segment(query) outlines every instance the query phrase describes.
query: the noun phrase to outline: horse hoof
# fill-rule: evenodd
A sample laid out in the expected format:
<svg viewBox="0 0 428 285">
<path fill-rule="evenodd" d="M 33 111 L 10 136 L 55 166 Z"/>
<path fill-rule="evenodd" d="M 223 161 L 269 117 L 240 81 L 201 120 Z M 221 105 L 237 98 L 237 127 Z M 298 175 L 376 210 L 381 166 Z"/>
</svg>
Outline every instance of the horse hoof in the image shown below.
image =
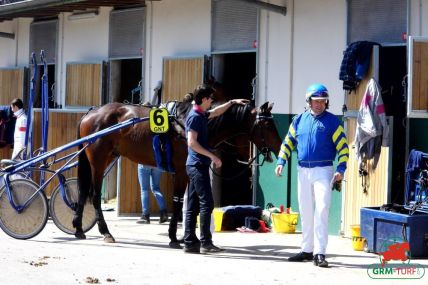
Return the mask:
<svg viewBox="0 0 428 285">
<path fill-rule="evenodd" d="M 177 241 L 171 241 L 169 244 L 170 248 L 179 249 L 181 249 L 182 248 L 179 242 Z"/>
<path fill-rule="evenodd" d="M 115 243 L 115 240 L 113 236 L 109 235 L 105 235 L 104 240 L 104 242 L 109 243 Z"/>
<path fill-rule="evenodd" d="M 75 235 L 76 238 L 81 239 L 86 239 L 86 235 L 82 232 L 76 232 Z"/>
</svg>

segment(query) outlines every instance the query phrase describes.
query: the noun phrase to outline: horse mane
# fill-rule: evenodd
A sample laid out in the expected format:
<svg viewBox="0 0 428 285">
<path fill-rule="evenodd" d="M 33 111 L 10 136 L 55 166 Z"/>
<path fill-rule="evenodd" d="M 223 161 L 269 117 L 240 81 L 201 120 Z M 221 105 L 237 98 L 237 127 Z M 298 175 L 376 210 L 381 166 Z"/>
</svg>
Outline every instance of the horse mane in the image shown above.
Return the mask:
<svg viewBox="0 0 428 285">
<path fill-rule="evenodd" d="M 213 119 L 209 120 L 208 125 L 210 133 L 215 134 L 223 131 L 223 133 L 225 129 L 232 129 L 236 128 L 237 131 L 241 131 L 244 124 L 246 127 L 250 121 L 251 112 L 252 108 L 250 105 L 234 105 L 228 109 L 224 114 Z"/>
</svg>

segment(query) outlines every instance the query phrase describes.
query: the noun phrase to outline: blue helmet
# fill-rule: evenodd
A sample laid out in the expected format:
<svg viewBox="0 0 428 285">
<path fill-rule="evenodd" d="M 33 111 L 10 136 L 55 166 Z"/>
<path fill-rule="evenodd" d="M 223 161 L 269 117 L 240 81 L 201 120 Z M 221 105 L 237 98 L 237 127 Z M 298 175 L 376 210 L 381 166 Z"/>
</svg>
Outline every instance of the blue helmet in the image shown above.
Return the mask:
<svg viewBox="0 0 428 285">
<path fill-rule="evenodd" d="M 316 100 L 327 99 L 328 101 L 329 97 L 328 91 L 327 89 L 324 85 L 320 84 L 312 84 L 307 88 L 306 95 L 306 100 L 308 103 L 310 99 Z"/>
</svg>

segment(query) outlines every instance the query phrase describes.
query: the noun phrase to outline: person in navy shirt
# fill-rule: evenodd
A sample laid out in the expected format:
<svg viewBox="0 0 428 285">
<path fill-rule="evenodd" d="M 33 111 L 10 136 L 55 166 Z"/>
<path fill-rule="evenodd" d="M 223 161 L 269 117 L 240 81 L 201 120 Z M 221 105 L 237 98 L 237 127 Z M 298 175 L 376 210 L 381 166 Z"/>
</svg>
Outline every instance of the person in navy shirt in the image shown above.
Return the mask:
<svg viewBox="0 0 428 285">
<path fill-rule="evenodd" d="M 213 95 L 215 90 L 205 84 L 197 88 L 194 92 L 194 101 L 193 109 L 190 111 L 186 120 L 186 130 L 188 149 L 188 154 L 186 164 L 186 171 L 189 177 L 189 183 L 187 197 L 187 210 L 185 218 L 184 249 L 184 253 L 216 253 L 224 250 L 212 244 L 212 235 L 210 230 L 211 216 L 214 206 L 213 197 L 210 184 L 209 167 L 212 161 L 216 168 L 221 167 L 222 163 L 220 159 L 208 149 L 208 120 L 221 115 L 234 104 L 246 104 L 250 101 L 243 99 L 237 99 L 231 100 L 210 110 L 212 104 L 214 100 Z M 196 220 L 199 213 L 200 217 L 200 241 L 195 234 Z"/>
</svg>

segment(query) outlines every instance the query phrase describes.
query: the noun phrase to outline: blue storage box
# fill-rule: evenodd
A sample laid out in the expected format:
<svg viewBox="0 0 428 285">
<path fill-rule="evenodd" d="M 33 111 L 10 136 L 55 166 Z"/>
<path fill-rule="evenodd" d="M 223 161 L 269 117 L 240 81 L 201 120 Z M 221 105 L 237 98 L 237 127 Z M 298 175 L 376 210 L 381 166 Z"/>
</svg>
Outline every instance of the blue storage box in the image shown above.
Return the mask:
<svg viewBox="0 0 428 285">
<path fill-rule="evenodd" d="M 406 171 L 405 205 L 401 206 L 397 205 L 393 207 L 395 211 L 387 211 L 383 210 L 379 207 L 371 207 L 361 208 L 360 213 L 360 220 L 361 236 L 366 238 L 365 251 L 379 253 L 387 250 L 388 245 L 399 242 L 408 241 L 410 247 L 411 257 L 428 257 L 428 204 L 427 200 L 428 184 L 428 154 L 414 150 L 413 149 L 409 155 Z"/>
<path fill-rule="evenodd" d="M 360 226 L 361 236 L 366 238 L 365 251 L 377 253 L 385 251 L 390 244 L 407 240 L 410 246 L 411 257 L 428 257 L 428 213 L 420 212 L 417 211 L 412 215 L 400 213 L 381 211 L 379 207 L 367 207 L 360 210 L 361 216 L 361 221 Z"/>
</svg>

